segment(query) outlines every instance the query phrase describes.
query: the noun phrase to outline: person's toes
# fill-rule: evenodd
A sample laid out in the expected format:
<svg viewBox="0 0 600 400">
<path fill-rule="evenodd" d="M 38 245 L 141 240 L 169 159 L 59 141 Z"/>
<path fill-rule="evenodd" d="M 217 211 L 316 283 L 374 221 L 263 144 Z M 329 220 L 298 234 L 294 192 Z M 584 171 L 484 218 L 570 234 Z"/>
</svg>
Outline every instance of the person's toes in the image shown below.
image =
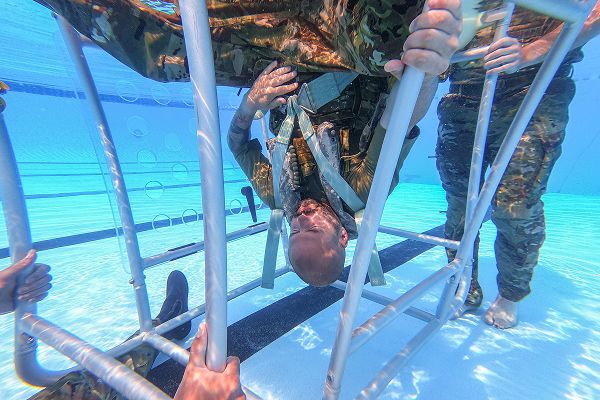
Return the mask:
<svg viewBox="0 0 600 400">
<path fill-rule="evenodd" d="M 517 323 L 517 318 L 515 314 L 507 312 L 502 312 L 498 314 L 500 315 L 496 315 L 494 319 L 494 325 L 496 328 L 503 329 L 507 329 L 513 327 L 518 324 Z"/>
<path fill-rule="evenodd" d="M 493 304 L 488 310 L 485 315 L 484 318 L 484 322 L 489 325 L 493 325 L 494 323 L 494 313 L 493 306 L 494 308 Z"/>
</svg>

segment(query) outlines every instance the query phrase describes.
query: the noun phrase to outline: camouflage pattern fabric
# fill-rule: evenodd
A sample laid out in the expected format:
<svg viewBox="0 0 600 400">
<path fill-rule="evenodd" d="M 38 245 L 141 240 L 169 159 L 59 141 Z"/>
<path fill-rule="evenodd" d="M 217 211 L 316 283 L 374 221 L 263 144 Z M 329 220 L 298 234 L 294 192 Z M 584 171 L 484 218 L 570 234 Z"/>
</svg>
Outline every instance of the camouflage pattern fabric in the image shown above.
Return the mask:
<svg viewBox="0 0 600 400">
<path fill-rule="evenodd" d="M 68 374 L 60 379 L 55 383 L 30 398 L 29 400 L 126 400 L 124 397 L 92 374 L 87 371 L 76 371 Z M 150 370 L 159 352 L 148 345 L 141 345 L 128 353 L 120 357 L 118 360 L 140 375 L 145 377 Z"/>
<path fill-rule="evenodd" d="M 309 116 L 315 128 L 326 120 L 333 124 L 333 128 L 339 135 L 342 151 L 341 174 L 362 201 L 366 203 L 385 134 L 385 130 L 378 125 L 378 118 L 372 118 L 377 104 L 389 91 L 387 78 L 358 76 L 342 93 L 339 97 Z M 261 145 L 256 138 L 241 146 L 239 151 L 234 156 L 244 173 L 250 180 L 255 191 L 262 201 L 270 207 L 274 208 L 273 186 L 271 165 L 262 152 Z M 295 132 L 293 143 L 297 153 L 302 177 L 299 192 L 302 198 L 310 198 L 326 204 L 328 200 L 319 178 L 311 153 L 299 132 Z M 394 174 L 390 191 L 396 186 L 399 180 L 399 170 L 418 136 L 419 131 L 416 126 L 406 137 Z M 270 127 L 277 135 L 282 119 L 283 109 L 271 111 Z M 368 144 L 362 144 L 366 151 L 361 150 L 361 139 L 365 130 L 372 131 L 372 138 Z M 353 214 L 349 207 L 346 211 Z"/>
<path fill-rule="evenodd" d="M 568 118 L 568 107 L 575 93 L 575 83 L 569 76 L 571 65 L 566 63 L 552 82 L 515 151 L 492 202 L 492 220 L 497 228 L 495 250 L 498 272 L 497 281 L 500 294 L 508 300 L 518 301 L 530 293 L 530 282 L 545 235 L 545 225 L 542 195 L 545 191 L 551 171 L 560 154 Z M 448 204 L 445 236 L 459 241 L 463 234 L 469 171 L 482 85 L 476 83 L 472 85 L 451 85 L 451 92 L 443 98 L 438 107 L 438 114 L 440 121 L 436 151 L 438 168 Z M 517 110 L 516 105 L 521 103 L 533 79 L 534 73 L 528 75 L 505 76 L 500 79 L 496 94 L 484 156 L 484 167 L 490 165 L 496 155 Z M 475 250 L 471 293 L 478 289 L 477 276 L 477 244 Z M 449 260 L 455 257 L 455 251 L 447 250 Z"/>
<path fill-rule="evenodd" d="M 425 0 L 302 0 L 256 1 L 224 0 L 207 0 L 210 19 L 217 83 L 230 86 L 250 86 L 254 79 L 271 60 L 278 59 L 287 64 L 294 65 L 302 72 L 322 72 L 338 70 L 352 70 L 362 74 L 384 76 L 383 66 L 387 60 L 399 57 L 410 23 L 421 11 Z M 80 32 L 123 63 L 142 75 L 158 81 L 189 81 L 183 33 L 179 16 L 158 11 L 137 0 L 35 0 L 64 17 Z"/>
<path fill-rule="evenodd" d="M 509 36 L 516 38 L 525 46 L 540 37 L 560 27 L 561 22 L 549 17 L 539 14 L 533 12 L 520 7 L 516 7 L 508 32 Z M 453 64 L 448 72 L 452 83 L 458 83 L 471 84 L 475 81 L 483 81 L 485 78 L 485 72 L 483 68 L 483 62 L 481 59 L 462 63 Z M 495 33 L 495 25 L 491 25 L 478 31 L 474 39 L 467 45 L 467 49 L 482 47 L 491 44 Z M 529 77 L 533 71 L 537 71 L 539 67 L 534 65 L 521 70 L 511 75 L 514 77 L 521 76 Z M 573 51 L 567 57 L 565 61 L 568 63 L 572 63 L 580 61 L 582 56 L 580 51 Z M 489 2 L 488 8 L 494 8 L 494 2 Z"/>
</svg>

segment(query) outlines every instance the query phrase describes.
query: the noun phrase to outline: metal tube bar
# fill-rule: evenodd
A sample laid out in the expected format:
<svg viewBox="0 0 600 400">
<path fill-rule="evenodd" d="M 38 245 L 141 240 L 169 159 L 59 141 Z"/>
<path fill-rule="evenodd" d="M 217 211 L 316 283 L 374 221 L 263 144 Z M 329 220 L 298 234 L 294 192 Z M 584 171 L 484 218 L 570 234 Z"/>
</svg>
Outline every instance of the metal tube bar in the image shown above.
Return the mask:
<svg viewBox="0 0 600 400">
<path fill-rule="evenodd" d="M 424 234 L 390 227 L 384 226 L 380 226 L 378 230 L 379 232 L 387 234 L 406 238 L 422 242 L 436 245 L 446 247 L 446 248 L 457 249 L 460 243 L 459 241 L 452 240 Z"/>
<path fill-rule="evenodd" d="M 204 314 L 205 310 L 205 304 L 202 304 L 165 322 L 162 324 L 157 326 L 153 332 L 159 335 L 163 335 L 173 329 Z M 117 346 L 105 352 L 113 357 L 118 357 L 128 352 L 142 344 L 143 340 L 142 336 L 138 335 Z M 227 297 L 228 301 L 232 300 L 260 286 L 261 282 L 261 278 L 258 278 L 229 292 Z M 281 276 L 291 271 L 286 267 L 278 269 L 275 273 L 275 277 Z"/>
<path fill-rule="evenodd" d="M 474 60 L 483 58 L 487 53 L 489 49 L 489 46 L 483 46 L 485 47 L 480 47 L 458 52 L 453 55 L 451 59 L 451 63 L 457 63 L 466 62 Z"/>
<path fill-rule="evenodd" d="M 565 56 L 579 34 L 584 22 L 584 18 L 576 24 L 566 24 L 560 34 L 536 76 L 511 125 L 505 138 L 491 167 L 491 171 L 480 193 L 478 202 L 473 212 L 471 223 L 466 230 L 458 250 L 457 257 L 462 259 L 473 256 L 469 253 L 469 243 L 473 243 L 487 211 L 489 205 L 501 180 L 515 149 L 545 92 Z"/>
<path fill-rule="evenodd" d="M 27 253 L 32 247 L 32 243 L 29 222 L 22 185 L 15 157 L 2 112 L 0 112 L 0 197 L 3 211 L 11 257 L 13 263 L 25 257 Z M 53 371 L 45 369 L 37 361 L 37 340 L 23 332 L 19 326 L 19 320 L 26 314 L 35 314 L 37 310 L 36 303 L 22 302 L 15 298 L 16 304 L 14 333 L 15 337 L 14 352 L 14 362 L 17 375 L 24 381 L 33 385 L 46 386 L 51 384 L 62 376 L 67 370 Z M 17 282 L 19 286 L 32 269 L 30 268 L 18 276 Z"/>
<path fill-rule="evenodd" d="M 204 250 L 205 246 L 205 241 L 201 241 L 187 246 L 167 251 L 157 255 L 147 257 L 143 259 L 145 269 L 162 263 L 170 261 L 199 252 Z M 251 226 L 226 234 L 226 242 L 228 242 L 266 231 L 268 227 L 268 223 L 262 223 Z"/>
<path fill-rule="evenodd" d="M 22 329 L 51 346 L 89 371 L 108 385 L 120 393 L 126 398 L 132 400 L 166 400 L 170 398 L 153 385 L 126 366 L 93 346 L 44 319 L 27 313 L 20 321 Z"/>
<path fill-rule="evenodd" d="M 483 87 L 474 139 L 466 200 L 465 221 L 464 230 L 469 226 L 472 218 L 473 209 L 478 202 L 483 168 L 483 161 L 492 109 L 498 77 L 498 73 L 488 73 L 485 78 Z M 440 298 L 436 312 L 437 317 L 444 321 L 449 315 L 449 305 L 452 299 L 455 298 L 457 285 L 464 284 L 467 279 L 470 284 L 472 270 L 473 255 L 465 259 L 464 266 L 457 271 L 460 275 L 448 280 Z M 515 6 L 513 2 L 505 2 L 506 13 L 504 19 L 498 23 L 493 40 L 495 42 L 506 36 Z M 473 254 L 474 242 L 464 243 L 465 248 L 470 248 Z"/>
<path fill-rule="evenodd" d="M 155 332 L 160 335 L 161 335 L 203 314 L 205 310 L 205 304 L 203 304 L 160 325 L 155 328 Z M 232 300 L 260 286 L 261 282 L 261 278 L 258 278 L 231 291 L 227 294 L 227 301 Z M 276 270 L 275 277 L 279 277 L 289 272 L 289 268 L 285 267 Z"/>
<path fill-rule="evenodd" d="M 208 334 L 207 367 L 214 371 L 223 371 L 226 365 L 227 337 L 227 267 L 225 201 L 223 168 L 216 84 L 210 31 L 206 3 L 202 0 L 180 0 L 179 3 L 191 80 L 193 89 L 197 123 L 197 131 L 202 189 L 202 201 L 204 212 L 205 270 L 206 315 Z"/>
<path fill-rule="evenodd" d="M 153 332 L 147 332 L 142 334 L 142 338 L 143 342 L 148 344 L 157 350 L 166 355 L 185 367 L 189 361 L 190 353 L 186 350 L 180 346 L 165 338 Z"/>
<path fill-rule="evenodd" d="M 281 232 L 280 236 L 282 240 L 282 245 L 284 253 L 284 257 L 286 262 L 286 266 L 291 269 L 291 264 L 289 260 L 288 250 L 289 246 L 289 237 L 285 220 L 284 220 L 281 226 Z M 267 150 L 268 131 L 266 121 L 266 117 L 263 115 L 260 119 L 261 127 L 265 148 Z M 267 151 L 267 156 L 270 163 L 271 161 L 271 153 Z"/>
<path fill-rule="evenodd" d="M 374 336 L 394 320 L 415 301 L 419 298 L 435 285 L 452 275 L 456 273 L 456 268 L 459 263 L 453 262 L 442 268 L 431 275 L 409 290 L 393 302 L 388 305 L 353 331 L 351 353 L 355 352 L 366 343 Z"/>
<path fill-rule="evenodd" d="M 148 331 L 152 329 L 152 321 L 148 295 L 143 272 L 143 263 L 137 238 L 137 234 L 125 183 L 114 143 L 106 117 L 100 101 L 99 96 L 85 57 L 82 50 L 79 35 L 63 17 L 56 15 L 59 28 L 75 68 L 86 97 L 86 101 L 94 118 L 109 169 L 118 207 L 131 273 L 140 327 L 141 331 Z"/>
<path fill-rule="evenodd" d="M 375 378 L 371 381 L 369 385 L 363 389 L 356 399 L 373 399 L 378 397 L 385 389 L 391 380 L 397 375 L 399 371 L 409 360 L 433 335 L 443 324 L 439 321 L 434 319 L 424 326 L 395 357 L 388 362 Z"/>
<path fill-rule="evenodd" d="M 594 1 L 570 0 L 514 0 L 514 3 L 525 8 L 535 11 L 542 14 L 547 15 L 566 22 L 576 23 L 581 18 L 586 18 L 590 10 L 588 7 L 589 3 L 595 3 Z"/>
<path fill-rule="evenodd" d="M 481 178 L 483 166 L 483 160 L 491 114 L 498 77 L 498 73 L 488 73 L 485 78 L 478 116 L 471 161 L 467 197 L 465 219 L 465 229 L 470 223 L 472 217 L 473 209 L 477 201 L 481 184 Z M 506 2 L 506 15 L 502 22 L 498 24 L 493 40 L 495 42 L 506 37 L 514 9 L 514 3 Z"/>
<path fill-rule="evenodd" d="M 359 230 L 358 239 L 354 255 L 347 287 L 344 297 L 342 310 L 340 314 L 337 332 L 324 389 L 324 398 L 332 400 L 338 398 L 346 362 L 350 349 L 352 329 L 371 256 L 387 195 L 386 191 L 372 191 L 369 196 L 364 214 L 364 218 Z M 400 83 L 383 146 L 386 150 L 381 153 L 377 166 L 372 184 L 373 188 L 389 187 L 394 169 L 389 167 L 396 164 L 424 78 L 424 74 L 418 70 L 408 67 L 405 71 Z"/>
<path fill-rule="evenodd" d="M 368 300 L 372 301 L 381 305 L 386 306 L 395 301 L 395 299 L 390 298 L 371 291 L 369 290 L 363 289 L 362 293 L 362 297 Z M 435 316 L 423 310 L 411 306 L 404 310 L 404 314 L 408 315 L 415 318 L 419 319 L 425 322 L 429 322 L 431 319 L 435 318 Z M 334 282 L 330 285 L 341 290 L 345 290 L 346 286 L 345 282 L 339 281 Z"/>
</svg>

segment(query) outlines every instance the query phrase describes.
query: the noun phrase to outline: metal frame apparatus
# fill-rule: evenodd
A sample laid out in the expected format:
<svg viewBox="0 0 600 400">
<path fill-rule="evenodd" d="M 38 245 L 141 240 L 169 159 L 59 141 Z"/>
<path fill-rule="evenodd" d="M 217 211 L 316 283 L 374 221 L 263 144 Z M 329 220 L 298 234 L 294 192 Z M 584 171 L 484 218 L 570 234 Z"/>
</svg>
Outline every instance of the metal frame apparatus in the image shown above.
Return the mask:
<svg viewBox="0 0 600 400">
<path fill-rule="evenodd" d="M 34 385 L 47 386 L 69 371 L 51 371 L 42 367 L 37 360 L 37 340 L 42 340 L 93 373 L 128 398 L 134 400 L 163 400 L 168 398 L 164 393 L 114 359 L 144 342 L 184 365 L 190 356 L 186 350 L 160 335 L 205 313 L 208 327 L 207 365 L 212 370 L 222 371 L 225 367 L 227 342 L 227 302 L 261 285 L 260 278 L 228 293 L 226 242 L 267 230 L 267 224 L 260 224 L 227 234 L 225 227 L 223 172 L 214 68 L 206 3 L 202 0 L 179 0 L 195 104 L 204 214 L 204 242 L 185 246 L 146 258 L 141 256 L 126 188 L 117 154 L 101 103 L 83 52 L 80 37 L 62 17 L 56 17 L 82 85 L 100 137 L 117 201 L 130 266 L 141 334 L 107 352 L 103 352 L 37 315 L 35 304 L 18 302 L 15 314 L 15 369 L 23 380 Z M 491 168 L 491 172 L 480 191 L 478 184 L 481 176 L 483 151 L 497 76 L 489 75 L 485 81 L 472 159 L 464 237 L 460 242 L 379 225 L 387 194 L 372 192 L 367 203 L 347 284 L 337 281 L 333 286 L 346 290 L 324 389 L 324 399 L 339 398 L 347 358 L 403 312 L 426 323 L 401 351 L 390 360 L 358 397 L 372 398 L 380 394 L 402 366 L 448 319 L 463 302 L 469 286 L 474 242 L 490 202 L 519 140 L 557 69 L 579 33 L 595 1 L 561 0 L 514 0 L 514 3 L 565 21 L 564 28 L 540 69 L 512 124 Z M 456 259 L 437 271 L 395 300 L 363 289 L 364 283 L 377 231 L 450 248 L 457 249 Z M 145 268 L 201 251 L 205 251 L 206 303 L 156 327 L 152 323 L 144 273 Z M 17 166 L 4 120 L 0 112 L 0 193 L 7 225 L 9 245 L 13 262 L 23 258 L 32 245 L 26 207 Z M 424 77 L 423 73 L 407 67 L 401 82 L 390 123 L 373 181 L 373 187 L 389 187 L 396 163 Z M 412 307 L 412 303 L 436 285 L 444 282 L 445 286 L 434 314 Z M 361 297 L 385 306 L 357 329 L 353 329 L 359 301 Z M 506 9 L 494 15 L 494 20 L 503 20 L 504 29 L 498 29 L 496 40 L 504 35 L 515 4 L 508 3 Z M 474 59 L 485 54 L 486 47 L 459 54 L 454 60 Z M 290 271 L 288 265 L 276 271 L 277 277 Z M 259 398 L 248 390 L 248 398 Z"/>
<path fill-rule="evenodd" d="M 260 286 L 260 278 L 228 292 L 226 284 L 226 242 L 267 231 L 267 223 L 258 224 L 226 234 L 225 224 L 223 170 L 213 63 L 203 63 L 204 59 L 212 59 L 208 14 L 204 2 L 197 0 L 182 0 L 183 23 L 186 34 L 197 119 L 201 179 L 203 183 L 202 199 L 204 207 L 209 211 L 204 218 L 205 241 L 176 248 L 157 255 L 146 257 L 141 256 L 133 217 L 125 183 L 114 142 L 90 71 L 82 49 L 85 44 L 81 37 L 63 17 L 55 16 L 62 36 L 84 91 L 85 99 L 97 128 L 116 198 L 132 279 L 140 328 L 140 334 L 118 346 L 104 352 L 37 315 L 35 304 L 18 302 L 15 314 L 15 369 L 21 379 L 35 386 L 48 386 L 64 375 L 79 368 L 51 371 L 41 366 L 37 358 L 37 340 L 41 340 L 88 370 L 131 400 L 163 400 L 169 398 L 164 393 L 115 359 L 143 343 L 148 344 L 183 365 L 187 364 L 189 352 L 161 335 L 205 313 L 209 335 L 207 366 L 214 370 L 223 370 L 226 362 L 226 310 L 227 302 Z M 156 327 L 153 327 L 143 269 L 195 253 L 205 251 L 206 275 L 206 302 Z M 23 258 L 32 245 L 29 223 L 19 172 L 6 125 L 0 112 L 0 192 L 7 230 L 12 262 Z M 287 266 L 275 271 L 276 278 L 290 271 Z M 244 388 L 249 398 L 255 398 L 251 391 Z"/>
<path fill-rule="evenodd" d="M 340 314 L 337 333 L 324 386 L 324 398 L 329 400 L 339 398 L 347 357 L 359 348 L 402 313 L 407 311 L 413 302 L 422 296 L 439 283 L 446 282 L 435 315 L 418 314 L 427 323 L 406 345 L 398 354 L 394 356 L 360 393 L 357 398 L 374 398 L 381 394 L 400 369 L 450 317 L 465 301 L 471 277 L 471 267 L 474 243 L 488 207 L 517 145 L 545 91 L 565 56 L 573 44 L 595 2 L 570 0 L 514 0 L 515 4 L 565 21 L 562 31 L 546 58 L 519 109 L 494 162 L 491 167 L 491 172 L 480 191 L 479 182 L 481 176 L 483 151 L 497 76 L 489 73 L 484 84 L 470 173 L 465 232 L 460 242 L 448 246 L 448 240 L 389 228 L 379 228 L 387 193 L 371 192 L 365 211 L 365 223 L 361 226 Z M 391 302 L 357 328 L 353 329 L 360 298 L 365 294 L 364 286 L 370 254 L 378 229 L 417 240 L 453 248 L 458 245 L 456 259 L 431 275 L 395 300 L 385 298 L 374 300 L 380 303 Z M 395 165 L 407 130 L 408 124 L 423 78 L 423 74 L 409 68 L 402 78 L 397 96 L 403 102 L 396 101 L 383 147 L 372 184 L 373 187 L 388 187 L 391 182 L 393 169 L 389 165 Z M 504 16 L 503 29 L 498 29 L 496 39 L 505 35 L 514 4 L 507 2 Z M 482 54 L 481 50 L 472 52 L 468 59 L 476 58 Z M 463 53 L 455 60 L 465 60 Z M 366 298 L 373 297 L 371 292 L 366 292 Z"/>
</svg>

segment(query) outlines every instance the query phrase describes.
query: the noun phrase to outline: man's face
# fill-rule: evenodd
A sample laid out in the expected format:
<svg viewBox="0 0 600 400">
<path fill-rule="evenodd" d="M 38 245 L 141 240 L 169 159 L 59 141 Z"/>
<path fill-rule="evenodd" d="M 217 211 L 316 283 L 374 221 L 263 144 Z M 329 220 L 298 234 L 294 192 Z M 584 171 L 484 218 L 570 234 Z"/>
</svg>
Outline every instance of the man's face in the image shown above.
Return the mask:
<svg viewBox="0 0 600 400">
<path fill-rule="evenodd" d="M 337 242 L 341 225 L 335 213 L 327 206 L 323 205 L 312 199 L 306 199 L 301 201 L 300 205 L 296 213 L 291 220 L 291 225 L 290 242 L 295 241 L 306 243 L 320 242 L 318 248 L 328 244 L 332 245 Z"/>
</svg>

